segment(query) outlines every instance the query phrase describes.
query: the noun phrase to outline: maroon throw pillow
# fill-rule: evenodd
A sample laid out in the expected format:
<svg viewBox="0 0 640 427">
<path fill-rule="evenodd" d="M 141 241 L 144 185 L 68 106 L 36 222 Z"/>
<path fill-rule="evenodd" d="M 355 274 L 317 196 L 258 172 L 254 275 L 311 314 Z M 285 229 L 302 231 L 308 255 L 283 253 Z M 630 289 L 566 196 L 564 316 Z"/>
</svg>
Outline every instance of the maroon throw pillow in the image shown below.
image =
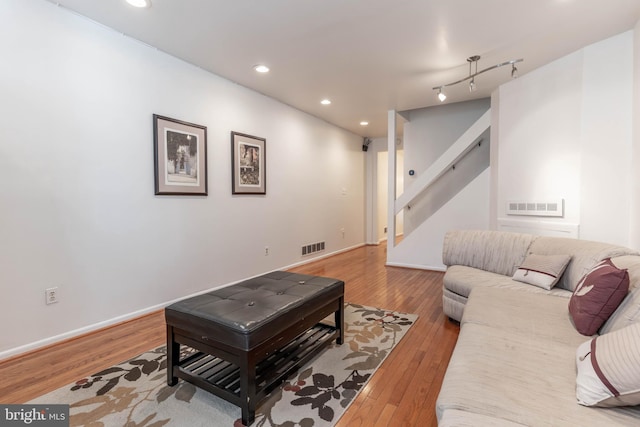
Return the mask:
<svg viewBox="0 0 640 427">
<path fill-rule="evenodd" d="M 618 269 L 609 258 L 602 261 L 580 280 L 569 302 L 569 312 L 577 331 L 582 334 L 590 336 L 595 334 L 617 308 L 626 296 L 629 288 L 629 276 L 627 270 Z"/>
</svg>

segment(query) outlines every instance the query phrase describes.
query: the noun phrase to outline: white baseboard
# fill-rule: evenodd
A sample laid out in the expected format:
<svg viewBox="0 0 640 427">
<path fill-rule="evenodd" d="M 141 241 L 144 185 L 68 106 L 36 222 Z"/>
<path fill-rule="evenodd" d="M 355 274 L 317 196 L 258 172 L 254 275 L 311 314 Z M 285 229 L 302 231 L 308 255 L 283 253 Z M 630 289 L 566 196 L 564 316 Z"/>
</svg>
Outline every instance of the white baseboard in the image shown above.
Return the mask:
<svg viewBox="0 0 640 427">
<path fill-rule="evenodd" d="M 113 318 L 60 334 L 7 350 L 0 352 L 0 361 L 31 351 L 32 351 L 58 343 L 65 340 L 73 338 L 124 322 L 130 320 L 134 319 L 164 308 L 169 305 L 181 300 L 233 285 L 238 283 L 268 273 L 266 272 L 254 276 L 245 278 L 232 282 L 217 286 L 169 301 L 139 310 Z M 357 245 L 319 256 L 307 259 L 303 261 L 279 268 L 271 271 L 284 270 L 310 263 L 316 261 L 361 247 L 366 245 L 363 243 Z"/>
<path fill-rule="evenodd" d="M 85 334 L 133 319 L 163 308 L 170 303 L 165 304 L 160 304 L 110 319 L 73 330 L 37 341 L 17 347 L 0 352 L 0 361 L 20 354 L 39 349 L 43 347 L 49 346 L 65 340 L 77 337 L 81 335 Z"/>
<path fill-rule="evenodd" d="M 431 271 L 444 272 L 446 271 L 446 267 L 437 266 L 432 266 L 420 265 L 400 263 L 390 262 L 386 262 L 385 264 L 386 266 L 406 268 L 425 270 Z"/>
<path fill-rule="evenodd" d="M 279 268 L 273 271 L 281 270 L 285 270 L 296 267 L 301 266 L 313 262 L 326 258 L 356 249 L 362 247 L 366 245 L 365 243 L 361 243 L 356 245 L 326 254 L 303 260 L 303 261 Z"/>
</svg>

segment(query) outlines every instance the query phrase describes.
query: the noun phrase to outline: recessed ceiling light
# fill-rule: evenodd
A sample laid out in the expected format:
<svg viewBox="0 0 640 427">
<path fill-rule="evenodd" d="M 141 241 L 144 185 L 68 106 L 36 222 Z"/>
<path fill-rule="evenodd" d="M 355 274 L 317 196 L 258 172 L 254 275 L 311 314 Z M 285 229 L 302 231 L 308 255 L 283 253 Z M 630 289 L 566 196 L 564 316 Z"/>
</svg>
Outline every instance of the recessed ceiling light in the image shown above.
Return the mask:
<svg viewBox="0 0 640 427">
<path fill-rule="evenodd" d="M 366 126 L 370 123 L 367 121 L 361 121 L 360 124 L 362 126 Z"/>
<path fill-rule="evenodd" d="M 323 99 L 321 102 L 322 105 L 330 105 L 331 103 L 332 102 L 328 99 Z"/>
<path fill-rule="evenodd" d="M 151 6 L 151 0 L 126 0 L 129 5 L 139 8 L 147 8 Z"/>
<path fill-rule="evenodd" d="M 257 72 L 262 73 L 266 73 L 270 71 L 269 67 L 266 67 L 268 66 L 261 64 L 259 64 L 254 66 L 254 70 Z"/>
</svg>

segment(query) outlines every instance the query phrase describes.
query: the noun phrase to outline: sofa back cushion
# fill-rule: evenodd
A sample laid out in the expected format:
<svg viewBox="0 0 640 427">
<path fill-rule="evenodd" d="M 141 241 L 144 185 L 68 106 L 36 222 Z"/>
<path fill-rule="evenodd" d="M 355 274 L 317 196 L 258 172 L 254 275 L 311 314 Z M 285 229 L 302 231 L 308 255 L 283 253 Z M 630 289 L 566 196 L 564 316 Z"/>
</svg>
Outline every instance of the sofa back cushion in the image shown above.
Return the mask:
<svg viewBox="0 0 640 427">
<path fill-rule="evenodd" d="M 604 334 L 618 330 L 635 323 L 640 322 L 640 256 L 634 255 L 627 255 L 618 257 L 611 260 L 616 267 L 627 270 L 629 275 L 630 283 L 629 288 L 629 292 L 618 308 L 605 323 L 600 330 L 600 334 Z"/>
<path fill-rule="evenodd" d="M 552 237 L 541 236 L 535 239 L 532 243 L 529 249 L 529 253 L 544 255 L 567 254 L 573 256 L 564 272 L 560 280 L 556 286 L 573 292 L 581 279 L 597 264 L 604 259 L 631 254 L 638 255 L 638 252 L 628 248 L 605 243 L 568 238 Z"/>
<path fill-rule="evenodd" d="M 480 269 L 491 272 L 508 276 L 512 276 L 516 270 L 521 264 L 527 255 L 527 250 L 534 239 L 533 235 L 528 234 L 483 230 L 454 230 L 446 233 L 443 246 L 443 263 L 448 266 L 455 265 L 461 265 Z"/>
</svg>

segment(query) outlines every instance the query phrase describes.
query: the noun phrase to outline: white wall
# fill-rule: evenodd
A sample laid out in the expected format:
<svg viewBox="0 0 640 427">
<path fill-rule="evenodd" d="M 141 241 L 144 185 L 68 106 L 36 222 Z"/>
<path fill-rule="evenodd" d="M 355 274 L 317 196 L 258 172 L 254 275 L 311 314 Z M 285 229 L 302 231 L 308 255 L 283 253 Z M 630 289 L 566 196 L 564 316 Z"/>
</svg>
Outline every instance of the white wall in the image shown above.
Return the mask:
<svg viewBox="0 0 640 427">
<path fill-rule="evenodd" d="M 388 152 L 386 149 L 386 139 L 383 139 L 385 150 L 377 152 L 377 223 L 376 227 L 379 242 L 383 241 L 388 239 L 386 228 L 388 227 Z M 401 148 L 396 151 L 396 165 L 397 169 L 396 184 L 396 196 L 402 194 L 403 188 L 404 152 Z M 401 212 L 396 218 L 396 226 L 395 231 L 398 236 L 403 234 L 404 228 L 404 216 Z"/>
<path fill-rule="evenodd" d="M 640 163 L 637 114 L 640 97 L 637 71 L 634 76 L 634 51 L 638 57 L 639 40 L 632 30 L 586 47 L 501 86 L 492 96 L 491 167 L 487 177 L 488 216 L 484 225 L 484 209 L 473 226 L 479 228 L 496 228 L 501 221 L 517 219 L 538 223 L 548 221 L 567 227 L 578 226 L 580 238 L 630 246 L 634 230 L 639 241 L 640 220 L 632 212 L 632 207 L 640 211 L 637 192 Z M 470 198 L 461 205 L 457 196 L 426 222 L 413 220 L 418 215 L 413 208 L 405 216 L 405 241 L 388 253 L 388 263 L 394 265 L 438 267 L 442 239 L 438 229 L 465 228 L 466 221 L 439 223 L 439 219 L 456 217 L 450 206 L 471 206 L 481 203 Z M 440 106 L 436 115 L 427 109 L 411 112 L 404 132 L 405 170 L 416 168 L 418 174 L 449 146 L 443 143 L 447 123 L 460 123 L 453 113 Z M 565 199 L 565 214 L 563 218 L 515 217 L 506 215 L 506 202 L 510 200 L 541 200 L 560 198 Z M 475 181 L 467 187 L 478 186 L 483 178 Z"/>
<path fill-rule="evenodd" d="M 409 186 L 425 171 L 478 119 L 490 108 L 490 99 L 486 98 L 472 101 L 450 104 L 444 104 L 439 106 L 413 110 L 408 113 L 409 120 L 404 124 L 405 175 L 405 187 Z M 421 225 L 424 219 L 419 213 L 420 209 L 415 210 L 405 211 L 404 223 L 405 227 L 405 234 L 409 234 L 416 228 Z M 416 174 L 412 176 L 408 174 L 409 170 L 414 170 Z M 416 200 L 412 205 L 419 204 Z"/>
<path fill-rule="evenodd" d="M 633 53 L 633 101 L 632 118 L 633 122 L 632 127 L 632 153 L 631 157 L 632 165 L 631 192 L 631 202 L 630 219 L 631 217 L 630 243 L 631 247 L 640 248 L 640 20 L 634 28 Z"/>
<path fill-rule="evenodd" d="M 565 216 L 552 221 L 564 224 L 580 224 L 580 238 L 629 246 L 631 178 L 631 137 L 633 32 L 627 32 L 582 49 L 527 74 L 500 87 L 494 113 L 499 115 L 497 132 L 492 132 L 492 146 L 498 149 L 497 174 L 495 182 L 497 220 L 508 218 L 506 214 L 506 202 L 510 200 L 540 200 L 559 198 L 565 199 Z"/>
<path fill-rule="evenodd" d="M 442 249 L 445 233 L 452 229 L 487 229 L 489 221 L 489 189 L 490 169 L 485 169 L 459 192 L 450 199 L 421 226 L 417 228 L 388 254 L 387 265 L 414 268 L 444 271 L 445 267 L 442 261 Z"/>
<path fill-rule="evenodd" d="M 631 196 L 632 155 L 633 61 L 633 31 L 613 37 L 585 48 L 583 58 L 581 134 L 581 176 L 580 236 L 584 239 L 616 243 L 626 246 L 630 245 L 630 197 L 620 197 L 619 190 Z"/>
<path fill-rule="evenodd" d="M 404 226 L 404 238 L 397 246 L 387 249 L 387 265 L 443 270 L 441 253 L 444 234 L 447 230 L 457 228 L 489 228 L 489 173 L 481 172 L 487 169 L 489 162 L 489 142 L 487 137 L 484 144 L 480 149 L 474 149 L 458 163 L 455 172 L 447 172 L 410 204 L 411 209 L 406 209 L 397 216 L 403 216 Z M 490 99 L 481 99 L 472 101 L 426 108 L 403 112 L 402 116 L 408 119 L 404 124 L 404 183 L 406 188 L 425 171 L 474 123 L 486 112 L 490 105 Z M 414 170 L 415 174 L 410 177 L 409 170 Z"/>
<path fill-rule="evenodd" d="M 328 254 L 364 243 L 364 158 L 359 137 L 153 49 L 42 0 L 6 0 L 0 3 L 0 49 L 4 58 L 0 73 L 0 174 L 4 185 L 0 187 L 0 267 L 4 297 L 0 299 L 0 358 L 157 307 L 175 299 L 303 261 L 299 251 L 303 244 L 326 240 Z M 208 127 L 208 197 L 154 196 L 152 117 L 153 112 Z M 231 196 L 230 141 L 231 130 L 266 137 L 267 196 Z M 59 304 L 44 305 L 44 288 L 59 286 Z"/>
<path fill-rule="evenodd" d="M 367 198 L 367 244 L 371 244 L 375 245 L 387 239 L 387 235 L 384 230 L 388 225 L 387 221 L 388 215 L 387 209 L 388 197 L 388 156 L 387 137 L 372 139 L 368 147 L 368 151 L 365 155 L 367 160 L 367 185 L 368 189 Z M 402 145 L 401 143 L 398 147 L 396 160 L 397 164 L 396 190 L 397 194 L 401 194 L 403 186 L 403 167 L 404 159 Z M 396 216 L 396 234 L 401 235 L 403 232 L 403 215 Z"/>
<path fill-rule="evenodd" d="M 578 223 L 580 218 L 580 129 L 581 117 L 582 53 L 575 53 L 529 73 L 499 88 L 499 108 L 492 112 L 499 115 L 498 170 L 498 218 L 506 218 L 506 202 L 510 200 L 541 200 L 557 197 L 565 199 L 565 222 Z"/>
</svg>

